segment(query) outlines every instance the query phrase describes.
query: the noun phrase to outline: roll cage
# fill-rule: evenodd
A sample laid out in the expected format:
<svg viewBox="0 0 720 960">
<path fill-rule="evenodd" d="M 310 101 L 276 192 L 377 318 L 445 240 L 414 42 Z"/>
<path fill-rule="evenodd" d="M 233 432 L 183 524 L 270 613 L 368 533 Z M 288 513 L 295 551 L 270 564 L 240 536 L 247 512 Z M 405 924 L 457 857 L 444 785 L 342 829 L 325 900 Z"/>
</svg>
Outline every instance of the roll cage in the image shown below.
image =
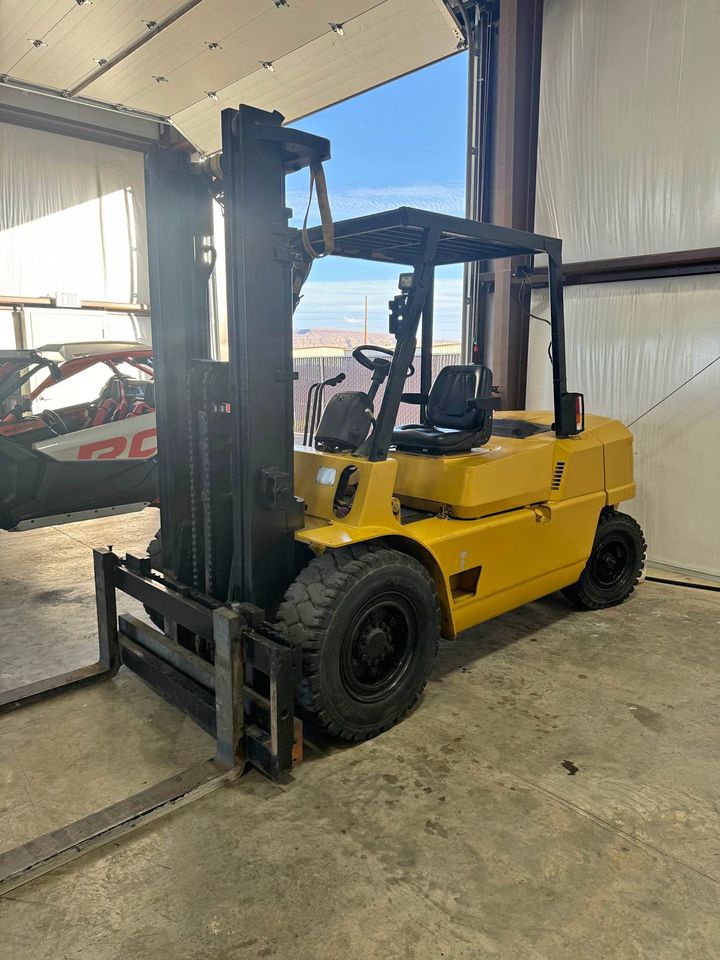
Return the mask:
<svg viewBox="0 0 720 960">
<path fill-rule="evenodd" d="M 71 377 L 99 363 L 104 363 L 114 375 L 121 375 L 117 364 L 126 363 L 151 376 L 153 375 L 153 356 L 151 348 L 139 345 L 138 349 L 127 348 L 100 353 L 96 353 L 64 359 L 54 348 L 39 348 L 35 350 L 10 350 L 0 351 L 0 407 L 11 395 L 19 393 L 23 385 L 43 369 L 48 369 L 48 374 L 28 395 L 30 400 L 35 400 L 42 392 L 53 384 Z"/>
<path fill-rule="evenodd" d="M 422 316 L 421 363 L 421 395 L 428 395 L 430 388 L 433 333 L 432 314 L 432 292 L 435 267 L 445 265 L 546 254 L 548 259 L 554 410 L 554 430 L 558 437 L 571 436 L 583 431 L 582 394 L 567 393 L 562 276 L 561 239 L 408 207 L 401 208 L 335 223 L 332 255 L 411 266 L 412 274 L 403 285 L 403 291 L 390 302 L 390 332 L 396 335 L 397 342 L 381 405 L 370 440 L 369 457 L 371 461 L 384 460 L 387 456 L 403 393 L 406 373 L 416 353 L 418 327 Z M 301 232 L 296 230 L 290 245 L 297 259 L 303 261 L 302 272 L 307 273 L 309 261 Z M 315 227 L 307 231 L 307 240 L 320 253 L 323 248 L 323 228 Z"/>
</svg>

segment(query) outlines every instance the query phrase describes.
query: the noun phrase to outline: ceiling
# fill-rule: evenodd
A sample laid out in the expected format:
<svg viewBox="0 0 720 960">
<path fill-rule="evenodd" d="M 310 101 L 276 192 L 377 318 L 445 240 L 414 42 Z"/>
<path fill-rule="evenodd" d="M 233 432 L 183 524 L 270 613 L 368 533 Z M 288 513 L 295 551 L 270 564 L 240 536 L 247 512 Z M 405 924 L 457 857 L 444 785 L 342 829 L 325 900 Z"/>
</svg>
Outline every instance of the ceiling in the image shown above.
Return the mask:
<svg viewBox="0 0 720 960">
<path fill-rule="evenodd" d="M 0 0 L 3 27 L 0 39 L 0 77 L 11 84 L 62 92 L 65 97 L 99 101 L 126 110 L 170 118 L 180 132 L 206 154 L 220 149 L 220 110 L 241 103 L 281 111 L 289 122 L 457 52 L 463 39 L 443 0 L 176 0 L 43 0 L 40 4 L 23 0 Z"/>
</svg>

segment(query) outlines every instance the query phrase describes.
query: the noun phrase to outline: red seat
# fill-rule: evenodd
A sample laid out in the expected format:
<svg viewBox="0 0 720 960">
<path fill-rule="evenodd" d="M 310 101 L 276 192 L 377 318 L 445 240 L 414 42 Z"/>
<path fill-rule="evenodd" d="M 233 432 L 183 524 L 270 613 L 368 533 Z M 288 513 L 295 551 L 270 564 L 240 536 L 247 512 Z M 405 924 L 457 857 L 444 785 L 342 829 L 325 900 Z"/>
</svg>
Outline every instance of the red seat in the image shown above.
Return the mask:
<svg viewBox="0 0 720 960">
<path fill-rule="evenodd" d="M 128 414 L 129 406 L 128 400 L 123 395 L 123 398 L 117 407 L 111 418 L 113 422 L 116 422 L 125 419 Z"/>
<path fill-rule="evenodd" d="M 94 427 L 109 422 L 112 418 L 119 405 L 114 399 L 109 398 L 101 403 L 94 416 L 90 425 Z"/>
<path fill-rule="evenodd" d="M 137 401 L 130 412 L 126 417 L 129 418 L 145 414 L 153 411 L 155 409 L 144 401 Z"/>
</svg>

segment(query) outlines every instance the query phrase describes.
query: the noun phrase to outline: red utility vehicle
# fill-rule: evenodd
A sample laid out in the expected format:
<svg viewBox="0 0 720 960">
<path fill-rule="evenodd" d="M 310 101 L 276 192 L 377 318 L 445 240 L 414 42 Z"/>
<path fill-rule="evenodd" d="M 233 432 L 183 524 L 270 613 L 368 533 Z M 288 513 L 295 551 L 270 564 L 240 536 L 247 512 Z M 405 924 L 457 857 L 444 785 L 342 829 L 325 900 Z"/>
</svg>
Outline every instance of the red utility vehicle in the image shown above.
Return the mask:
<svg viewBox="0 0 720 960">
<path fill-rule="evenodd" d="M 37 349 L 0 351 L 0 528 L 18 530 L 141 509 L 157 498 L 155 412 L 152 349 L 139 343 L 95 342 L 47 345 Z M 38 401 L 52 386 L 91 371 L 90 383 L 104 367 L 110 375 L 96 396 L 64 406 L 32 412 Z"/>
</svg>

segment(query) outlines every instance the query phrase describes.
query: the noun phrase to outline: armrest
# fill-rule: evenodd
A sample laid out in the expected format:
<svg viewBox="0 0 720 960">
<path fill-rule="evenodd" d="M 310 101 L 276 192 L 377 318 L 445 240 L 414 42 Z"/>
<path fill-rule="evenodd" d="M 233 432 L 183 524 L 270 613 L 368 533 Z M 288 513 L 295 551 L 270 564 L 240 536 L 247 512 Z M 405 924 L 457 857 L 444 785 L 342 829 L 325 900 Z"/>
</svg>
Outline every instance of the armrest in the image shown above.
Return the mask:
<svg viewBox="0 0 720 960">
<path fill-rule="evenodd" d="M 483 410 L 496 410 L 501 409 L 502 403 L 502 399 L 497 397 L 495 398 L 471 398 L 467 400 L 467 405 L 468 409 Z"/>
<path fill-rule="evenodd" d="M 420 405 L 427 402 L 428 398 L 428 394 L 418 393 L 402 393 L 401 398 L 402 402 Z"/>
</svg>

